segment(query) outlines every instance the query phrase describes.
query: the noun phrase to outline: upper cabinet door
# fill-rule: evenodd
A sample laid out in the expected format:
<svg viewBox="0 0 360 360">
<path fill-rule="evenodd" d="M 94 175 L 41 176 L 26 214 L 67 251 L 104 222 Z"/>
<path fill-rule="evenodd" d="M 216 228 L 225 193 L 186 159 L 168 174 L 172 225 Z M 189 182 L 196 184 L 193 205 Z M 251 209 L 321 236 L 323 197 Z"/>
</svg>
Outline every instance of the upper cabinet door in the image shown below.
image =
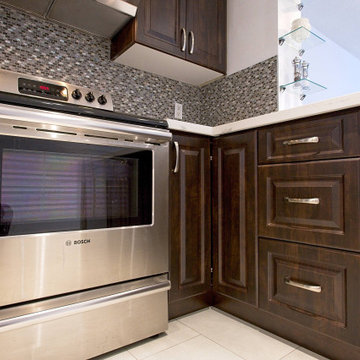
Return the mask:
<svg viewBox="0 0 360 360">
<path fill-rule="evenodd" d="M 178 57 L 185 57 L 185 50 L 182 52 L 183 43 L 186 39 L 185 27 L 186 5 L 186 0 L 143 0 L 138 7 L 138 12 L 137 41 L 144 44 L 162 51 L 169 53 Z"/>
<path fill-rule="evenodd" d="M 193 62 L 221 72 L 226 72 L 226 0 L 187 0 L 187 17 L 186 28 L 188 36 L 188 41 L 186 55 L 186 59 Z"/>
</svg>

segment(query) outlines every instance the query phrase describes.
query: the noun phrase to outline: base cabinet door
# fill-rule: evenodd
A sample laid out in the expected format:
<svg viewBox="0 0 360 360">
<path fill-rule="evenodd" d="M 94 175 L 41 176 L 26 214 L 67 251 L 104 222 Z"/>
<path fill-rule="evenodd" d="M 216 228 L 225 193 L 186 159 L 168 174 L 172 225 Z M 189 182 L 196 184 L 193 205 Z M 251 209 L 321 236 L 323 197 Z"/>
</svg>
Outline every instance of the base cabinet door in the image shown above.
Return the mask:
<svg viewBox="0 0 360 360">
<path fill-rule="evenodd" d="M 170 291 L 169 310 L 170 319 L 210 305 L 211 257 L 210 212 L 210 140 L 206 137 L 188 134 L 174 134 L 170 162 L 170 278 L 172 286 Z"/>
<path fill-rule="evenodd" d="M 213 284 L 215 293 L 223 294 L 252 304 L 256 304 L 256 217 L 255 213 L 256 195 L 256 131 L 222 137 L 214 140 L 213 151 L 213 244 L 214 254 L 213 261 L 214 267 Z"/>
</svg>

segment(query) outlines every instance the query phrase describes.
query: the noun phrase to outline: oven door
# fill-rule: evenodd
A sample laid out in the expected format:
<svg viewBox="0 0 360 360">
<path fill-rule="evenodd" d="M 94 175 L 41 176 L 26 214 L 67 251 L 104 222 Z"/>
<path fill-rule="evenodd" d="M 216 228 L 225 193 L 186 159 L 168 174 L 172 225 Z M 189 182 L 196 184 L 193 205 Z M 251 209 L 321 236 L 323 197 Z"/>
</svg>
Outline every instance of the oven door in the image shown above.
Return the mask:
<svg viewBox="0 0 360 360">
<path fill-rule="evenodd" d="M 167 220 L 168 198 L 168 142 L 158 143 L 148 143 L 122 139 L 115 134 L 57 127 L 55 132 L 50 126 L 27 126 L 0 127 L 0 200 L 1 204 L 0 225 L 0 306 L 36 299 L 168 272 L 168 225 Z"/>
</svg>

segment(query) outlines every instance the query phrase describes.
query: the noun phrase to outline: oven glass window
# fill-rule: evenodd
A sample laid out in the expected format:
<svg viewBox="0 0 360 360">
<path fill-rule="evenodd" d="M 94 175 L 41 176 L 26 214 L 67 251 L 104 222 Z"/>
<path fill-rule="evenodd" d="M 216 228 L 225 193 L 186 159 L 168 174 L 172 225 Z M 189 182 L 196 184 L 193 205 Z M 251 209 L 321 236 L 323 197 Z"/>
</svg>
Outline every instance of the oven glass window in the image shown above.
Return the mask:
<svg viewBox="0 0 360 360">
<path fill-rule="evenodd" d="M 0 236 L 92 229 L 152 224 L 152 166 L 152 150 L 103 146 L 5 136 L 0 136 L 1 164 L 1 199 Z"/>
</svg>

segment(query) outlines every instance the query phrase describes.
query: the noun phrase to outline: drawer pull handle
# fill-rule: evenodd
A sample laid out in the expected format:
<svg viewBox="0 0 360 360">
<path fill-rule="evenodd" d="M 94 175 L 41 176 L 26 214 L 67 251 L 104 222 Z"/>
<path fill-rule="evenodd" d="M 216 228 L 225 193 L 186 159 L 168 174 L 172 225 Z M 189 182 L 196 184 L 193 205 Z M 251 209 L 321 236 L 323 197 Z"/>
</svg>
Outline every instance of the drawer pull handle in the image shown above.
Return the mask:
<svg viewBox="0 0 360 360">
<path fill-rule="evenodd" d="M 307 204 L 313 205 L 317 205 L 320 203 L 320 199 L 318 198 L 293 198 L 285 197 L 285 200 L 289 203 Z"/>
<path fill-rule="evenodd" d="M 315 136 L 316 137 L 311 137 L 299 139 L 287 140 L 283 142 L 283 145 L 293 145 L 300 144 L 315 143 L 319 143 L 319 137 Z"/>
<path fill-rule="evenodd" d="M 295 287 L 303 289 L 309 291 L 317 293 L 321 293 L 322 289 L 321 286 L 317 285 L 312 285 L 306 284 L 291 280 L 292 279 L 286 278 L 285 279 L 285 284 Z"/>
</svg>

